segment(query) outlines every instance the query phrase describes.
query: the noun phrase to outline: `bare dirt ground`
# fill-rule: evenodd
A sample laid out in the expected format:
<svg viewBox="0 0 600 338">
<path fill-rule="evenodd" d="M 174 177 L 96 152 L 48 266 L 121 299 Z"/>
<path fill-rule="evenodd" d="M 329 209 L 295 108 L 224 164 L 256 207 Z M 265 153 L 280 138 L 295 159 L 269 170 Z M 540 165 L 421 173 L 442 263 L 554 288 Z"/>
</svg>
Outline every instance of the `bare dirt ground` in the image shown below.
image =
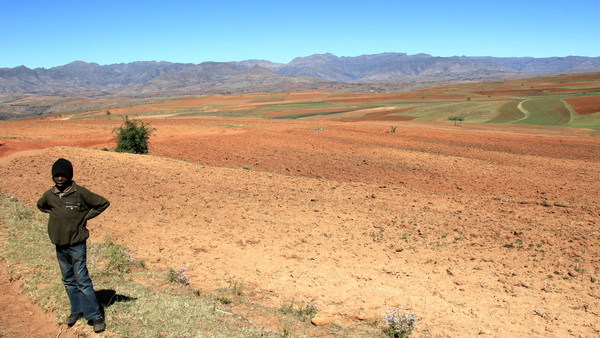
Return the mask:
<svg viewBox="0 0 600 338">
<path fill-rule="evenodd" d="M 394 306 L 403 306 L 414 312 L 421 321 L 413 337 L 469 337 L 479 335 L 493 337 L 595 337 L 600 334 L 599 239 L 600 139 L 581 129 L 496 125 L 465 125 L 458 127 L 443 123 L 387 122 L 343 122 L 323 121 L 201 118 L 144 120 L 156 128 L 149 156 L 132 155 L 89 149 L 111 146 L 111 130 L 121 121 L 0 121 L 0 191 L 31 205 L 50 184 L 50 166 L 59 156 L 73 161 L 76 181 L 111 200 L 111 208 L 89 224 L 93 241 L 109 235 L 154 269 L 186 267 L 192 286 L 205 293 L 236 280 L 245 284 L 246 296 L 276 307 L 295 301 L 315 299 L 322 315 L 335 317 L 338 324 L 348 328 L 379 317 Z M 0 323 L 8 323 L 6 336 L 28 336 L 2 314 Z M 0 292 L 13 295 L 17 289 L 3 277 Z M 38 312 L 28 317 L 32 323 L 50 319 Z M 249 318 L 257 315 L 233 308 Z M 391 124 L 398 126 L 396 133 L 389 133 Z"/>
<path fill-rule="evenodd" d="M 5 273 L 5 263 L 0 260 L 0 296 L 2 300 L 0 303 L 0 337 L 24 337 L 39 338 L 56 337 L 71 338 L 78 337 L 79 325 L 69 330 L 66 325 L 57 325 L 54 314 L 50 313 L 46 313 L 38 306 L 31 303 L 27 296 L 20 292 L 19 283 L 10 281 Z"/>
</svg>

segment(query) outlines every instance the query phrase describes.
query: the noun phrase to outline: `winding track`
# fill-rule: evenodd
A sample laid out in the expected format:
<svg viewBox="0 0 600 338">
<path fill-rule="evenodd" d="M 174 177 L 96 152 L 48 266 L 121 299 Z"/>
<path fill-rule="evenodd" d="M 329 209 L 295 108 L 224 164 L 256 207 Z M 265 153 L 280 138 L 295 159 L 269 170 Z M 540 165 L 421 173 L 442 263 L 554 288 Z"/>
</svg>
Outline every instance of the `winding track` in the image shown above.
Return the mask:
<svg viewBox="0 0 600 338">
<path fill-rule="evenodd" d="M 517 108 L 523 113 L 526 115 L 524 117 L 517 120 L 513 121 L 513 123 L 516 122 L 527 119 L 528 118 L 531 116 L 530 112 L 526 110 L 523 106 L 523 103 L 530 100 L 524 100 L 519 103 Z"/>
</svg>

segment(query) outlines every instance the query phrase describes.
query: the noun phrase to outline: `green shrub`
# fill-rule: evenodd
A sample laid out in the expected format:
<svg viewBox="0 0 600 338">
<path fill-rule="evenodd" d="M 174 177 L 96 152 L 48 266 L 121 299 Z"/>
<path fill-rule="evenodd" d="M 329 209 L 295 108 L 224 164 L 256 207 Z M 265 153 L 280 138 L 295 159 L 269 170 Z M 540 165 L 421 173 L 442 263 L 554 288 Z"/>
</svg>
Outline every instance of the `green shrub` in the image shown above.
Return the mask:
<svg viewBox="0 0 600 338">
<path fill-rule="evenodd" d="M 138 154 L 147 154 L 148 152 L 149 138 L 155 129 L 144 123 L 136 119 L 129 120 L 127 116 L 125 116 L 123 125 L 115 129 L 117 142 L 116 152 L 122 152 Z"/>
</svg>

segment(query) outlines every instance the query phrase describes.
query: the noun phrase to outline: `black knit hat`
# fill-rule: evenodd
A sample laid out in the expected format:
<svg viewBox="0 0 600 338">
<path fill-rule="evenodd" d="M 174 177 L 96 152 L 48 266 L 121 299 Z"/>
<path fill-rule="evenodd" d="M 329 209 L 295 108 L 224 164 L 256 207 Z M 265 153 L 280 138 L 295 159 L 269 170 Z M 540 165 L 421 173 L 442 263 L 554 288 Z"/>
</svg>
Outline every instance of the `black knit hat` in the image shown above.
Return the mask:
<svg viewBox="0 0 600 338">
<path fill-rule="evenodd" d="M 52 169 L 52 177 L 54 177 L 58 174 L 62 174 L 67 178 L 70 180 L 73 178 L 73 167 L 70 161 L 66 160 L 67 159 L 60 158 L 53 164 Z"/>
</svg>

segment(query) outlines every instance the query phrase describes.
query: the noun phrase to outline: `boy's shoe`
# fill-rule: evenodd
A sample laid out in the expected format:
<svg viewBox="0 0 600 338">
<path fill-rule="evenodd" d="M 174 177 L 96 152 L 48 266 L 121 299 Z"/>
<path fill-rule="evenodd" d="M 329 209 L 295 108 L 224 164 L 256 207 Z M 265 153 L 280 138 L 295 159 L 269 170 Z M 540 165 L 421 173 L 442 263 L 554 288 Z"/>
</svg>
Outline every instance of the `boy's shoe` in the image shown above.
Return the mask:
<svg viewBox="0 0 600 338">
<path fill-rule="evenodd" d="M 73 326 L 79 319 L 83 317 L 83 314 L 80 313 L 78 314 L 71 313 L 67 318 L 65 321 L 65 323 L 69 326 Z"/>
<path fill-rule="evenodd" d="M 104 331 L 106 327 L 104 320 L 101 316 L 100 318 L 93 319 L 92 322 L 94 332 L 98 333 Z"/>
</svg>

